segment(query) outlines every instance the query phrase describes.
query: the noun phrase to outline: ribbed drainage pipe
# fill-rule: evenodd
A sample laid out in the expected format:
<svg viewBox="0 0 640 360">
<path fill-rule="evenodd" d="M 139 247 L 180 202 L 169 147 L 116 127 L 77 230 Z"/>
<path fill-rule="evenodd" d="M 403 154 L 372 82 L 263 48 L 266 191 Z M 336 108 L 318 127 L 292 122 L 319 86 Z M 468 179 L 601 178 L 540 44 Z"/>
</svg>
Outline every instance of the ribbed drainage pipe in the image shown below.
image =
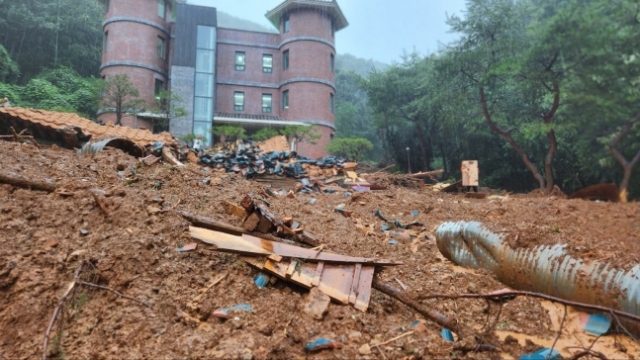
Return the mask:
<svg viewBox="0 0 640 360">
<path fill-rule="evenodd" d="M 490 231 L 480 222 L 445 222 L 436 229 L 437 247 L 445 257 L 456 264 L 465 267 L 491 270 L 501 282 L 514 289 L 538 292 L 564 299 L 584 303 L 609 307 L 640 316 L 640 263 L 627 271 L 615 268 L 604 262 L 586 262 L 567 255 L 564 245 L 541 246 L 525 249 L 513 249 L 504 241 L 503 237 Z M 619 319 L 627 330 L 636 336 L 640 336 L 640 324 L 630 321 Z M 613 328 L 617 324 L 613 321 Z"/>
</svg>

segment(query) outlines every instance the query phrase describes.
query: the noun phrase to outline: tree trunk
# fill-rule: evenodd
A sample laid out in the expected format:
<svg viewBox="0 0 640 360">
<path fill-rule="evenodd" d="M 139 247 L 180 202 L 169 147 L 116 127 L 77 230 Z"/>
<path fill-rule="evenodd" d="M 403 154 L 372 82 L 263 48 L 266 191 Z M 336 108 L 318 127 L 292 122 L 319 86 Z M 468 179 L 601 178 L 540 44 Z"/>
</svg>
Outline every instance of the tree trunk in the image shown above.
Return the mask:
<svg viewBox="0 0 640 360">
<path fill-rule="evenodd" d="M 557 142 L 555 136 L 554 130 L 548 130 L 547 135 L 550 145 L 547 155 L 545 157 L 545 164 L 546 186 L 546 191 L 548 195 L 553 190 L 554 182 L 554 177 L 552 167 L 552 162 L 555 154 L 557 150 Z"/>
<path fill-rule="evenodd" d="M 546 193 L 549 194 L 553 190 L 554 184 L 554 179 L 552 165 L 553 159 L 557 150 L 557 140 L 553 128 L 549 128 L 547 131 L 547 136 L 549 143 L 549 148 L 544 162 L 546 179 Z M 547 113 L 543 115 L 543 121 L 547 126 L 551 126 L 551 123 L 559 107 L 560 94 L 558 81 L 554 79 L 552 87 L 553 85 L 554 100 L 551 108 Z M 557 53 L 552 62 L 554 62 L 557 57 Z M 546 68 L 550 71 L 550 65 Z"/>
<path fill-rule="evenodd" d="M 539 184 L 539 188 L 545 190 L 545 181 L 535 164 L 530 160 L 528 154 L 518 145 L 509 132 L 501 129 L 493 122 L 489 112 L 483 87 L 479 86 L 480 100 L 484 117 L 488 125 L 493 132 L 503 137 L 510 145 L 521 157 L 525 165 L 530 171 Z"/>
<path fill-rule="evenodd" d="M 414 121 L 415 126 L 417 131 L 418 138 L 420 151 L 421 153 L 421 159 L 423 168 L 421 169 L 428 169 L 428 164 L 427 157 L 428 157 L 425 145 L 424 135 L 422 130 L 417 121 Z M 418 169 L 413 169 L 416 170 Z"/>
<path fill-rule="evenodd" d="M 632 173 L 635 167 L 640 161 L 640 149 L 629 163 L 623 155 L 621 154 L 617 148 L 618 143 L 626 136 L 628 135 L 636 123 L 640 122 L 640 112 L 634 119 L 628 122 L 609 144 L 609 149 L 613 156 L 623 168 L 624 174 L 619 187 L 620 191 L 620 201 L 624 203 L 628 202 L 628 187 Z"/>
</svg>

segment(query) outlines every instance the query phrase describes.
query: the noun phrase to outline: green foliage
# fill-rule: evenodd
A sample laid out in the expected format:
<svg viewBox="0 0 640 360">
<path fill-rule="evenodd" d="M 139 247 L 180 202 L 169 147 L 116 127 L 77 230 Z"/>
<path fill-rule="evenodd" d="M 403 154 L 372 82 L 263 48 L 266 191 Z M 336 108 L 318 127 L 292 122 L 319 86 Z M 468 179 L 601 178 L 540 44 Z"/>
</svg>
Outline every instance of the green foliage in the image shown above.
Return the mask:
<svg viewBox="0 0 640 360">
<path fill-rule="evenodd" d="M 223 126 L 215 126 L 213 130 L 214 134 L 218 136 L 224 136 L 227 142 L 234 141 L 240 139 L 246 139 L 246 132 L 244 128 L 236 126 L 225 125 Z"/>
<path fill-rule="evenodd" d="M 181 141 L 191 147 L 193 144 L 194 140 L 198 139 L 201 140 L 206 140 L 206 137 L 202 135 L 197 135 L 193 133 L 191 133 L 180 137 L 179 138 Z"/>
<path fill-rule="evenodd" d="M 373 144 L 369 140 L 362 138 L 338 138 L 326 145 L 326 150 L 333 155 L 341 156 L 350 160 L 357 161 L 361 160 L 366 152 L 373 149 Z"/>
<path fill-rule="evenodd" d="M 156 95 L 154 103 L 151 111 L 156 114 L 159 114 L 162 118 L 154 122 L 154 132 L 168 131 L 171 118 L 172 119 L 179 119 L 189 114 L 184 107 L 180 106 L 183 102 L 182 96 L 169 90 L 162 90 Z"/>
<path fill-rule="evenodd" d="M 279 135 L 279 133 L 277 130 L 270 128 L 262 128 L 252 135 L 252 140 L 257 141 L 263 141 Z"/>
<path fill-rule="evenodd" d="M 288 141 L 297 143 L 302 142 L 306 142 L 312 144 L 316 144 L 317 140 L 321 138 L 317 126 L 313 125 L 309 126 L 296 125 L 294 126 L 287 126 L 280 131 L 281 134 L 287 137 Z"/>
<path fill-rule="evenodd" d="M 2 44 L 0 44 L 0 81 L 5 81 L 12 78 L 19 78 L 20 72 L 18 64 L 12 60 L 10 55 Z"/>
</svg>

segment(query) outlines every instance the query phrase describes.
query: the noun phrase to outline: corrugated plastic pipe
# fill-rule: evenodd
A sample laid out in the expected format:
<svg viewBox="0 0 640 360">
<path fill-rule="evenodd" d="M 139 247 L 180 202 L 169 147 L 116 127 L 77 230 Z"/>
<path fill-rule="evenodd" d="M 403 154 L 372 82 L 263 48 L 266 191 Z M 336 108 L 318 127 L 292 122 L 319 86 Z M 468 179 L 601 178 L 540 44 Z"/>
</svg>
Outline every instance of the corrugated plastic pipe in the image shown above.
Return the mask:
<svg viewBox="0 0 640 360">
<path fill-rule="evenodd" d="M 492 271 L 501 282 L 514 289 L 542 293 L 568 300 L 614 308 L 640 316 L 640 264 L 627 271 L 615 268 L 604 262 L 586 262 L 567 255 L 564 245 L 540 246 L 524 249 L 513 249 L 504 240 L 502 236 L 490 231 L 480 222 L 445 222 L 436 229 L 437 246 L 441 253 L 448 259 L 458 265 L 470 268 L 482 268 Z M 636 336 L 640 336 L 640 324 L 620 319 L 624 327 Z"/>
</svg>

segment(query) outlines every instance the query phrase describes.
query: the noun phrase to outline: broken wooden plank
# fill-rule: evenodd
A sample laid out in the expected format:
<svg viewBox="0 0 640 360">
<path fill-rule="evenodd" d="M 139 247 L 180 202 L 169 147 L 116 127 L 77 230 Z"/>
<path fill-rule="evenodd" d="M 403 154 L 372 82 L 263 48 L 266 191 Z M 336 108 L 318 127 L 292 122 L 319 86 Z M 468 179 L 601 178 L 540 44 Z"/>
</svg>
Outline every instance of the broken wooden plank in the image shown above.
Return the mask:
<svg viewBox="0 0 640 360">
<path fill-rule="evenodd" d="M 375 271 L 375 268 L 372 266 L 363 266 L 360 272 L 357 293 L 356 301 L 353 307 L 363 312 L 366 312 L 370 301 L 372 284 Z"/>
<path fill-rule="evenodd" d="M 362 268 L 362 264 L 356 264 L 355 267 L 354 275 L 352 283 L 351 290 L 349 298 L 349 302 L 352 304 L 355 304 L 357 296 L 357 292 L 358 288 L 360 275 Z"/>
<path fill-rule="evenodd" d="M 318 286 L 320 282 L 322 275 L 322 274 L 324 267 L 324 262 L 319 262 L 317 266 L 316 272 L 313 279 L 312 284 L 314 286 Z"/>
<path fill-rule="evenodd" d="M 56 190 L 56 185 L 52 183 L 47 182 L 25 177 L 25 176 L 18 174 L 14 172 L 0 171 L 0 183 L 5 183 L 14 186 L 34 190 L 39 190 L 43 191 L 52 192 Z"/>
<path fill-rule="evenodd" d="M 281 262 L 278 263 L 268 259 L 264 260 L 254 257 L 243 256 L 242 259 L 251 265 L 255 266 L 261 270 L 266 271 L 284 280 L 292 282 L 307 288 L 316 287 L 336 301 L 343 304 L 349 304 L 349 298 L 352 290 L 354 274 L 356 270 L 356 264 L 342 265 L 293 261 L 291 263 Z M 362 266 L 359 277 L 359 281 L 357 285 L 357 297 L 354 306 L 357 310 L 366 311 L 370 300 L 371 289 L 374 270 L 374 266 Z M 317 276 L 318 272 L 322 275 Z M 319 272 L 319 267 L 322 267 Z"/>
<path fill-rule="evenodd" d="M 246 241 L 242 236 L 238 236 L 216 231 L 190 226 L 189 229 L 191 237 L 211 245 L 216 246 L 217 250 L 222 251 L 252 255 L 270 255 L 273 253 L 249 241 Z"/>
<path fill-rule="evenodd" d="M 264 217 L 260 217 L 260 219 L 257 227 L 257 231 L 263 233 L 267 233 L 271 229 L 273 225 L 268 219 Z"/>
<path fill-rule="evenodd" d="M 261 218 L 258 214 L 254 212 L 246 219 L 243 225 L 243 228 L 249 231 L 254 231 L 258 226 L 261 219 Z"/>
<path fill-rule="evenodd" d="M 321 261 L 337 263 L 357 263 L 381 265 L 398 265 L 402 263 L 389 260 L 372 258 L 358 257 L 354 257 L 337 254 L 324 251 L 321 252 L 314 250 L 272 241 L 249 235 L 244 234 L 241 238 L 246 241 L 266 251 L 274 253 L 284 257 L 304 259 L 304 261 L 319 262 Z M 212 231 L 211 236 L 215 236 L 215 231 Z"/>
</svg>

